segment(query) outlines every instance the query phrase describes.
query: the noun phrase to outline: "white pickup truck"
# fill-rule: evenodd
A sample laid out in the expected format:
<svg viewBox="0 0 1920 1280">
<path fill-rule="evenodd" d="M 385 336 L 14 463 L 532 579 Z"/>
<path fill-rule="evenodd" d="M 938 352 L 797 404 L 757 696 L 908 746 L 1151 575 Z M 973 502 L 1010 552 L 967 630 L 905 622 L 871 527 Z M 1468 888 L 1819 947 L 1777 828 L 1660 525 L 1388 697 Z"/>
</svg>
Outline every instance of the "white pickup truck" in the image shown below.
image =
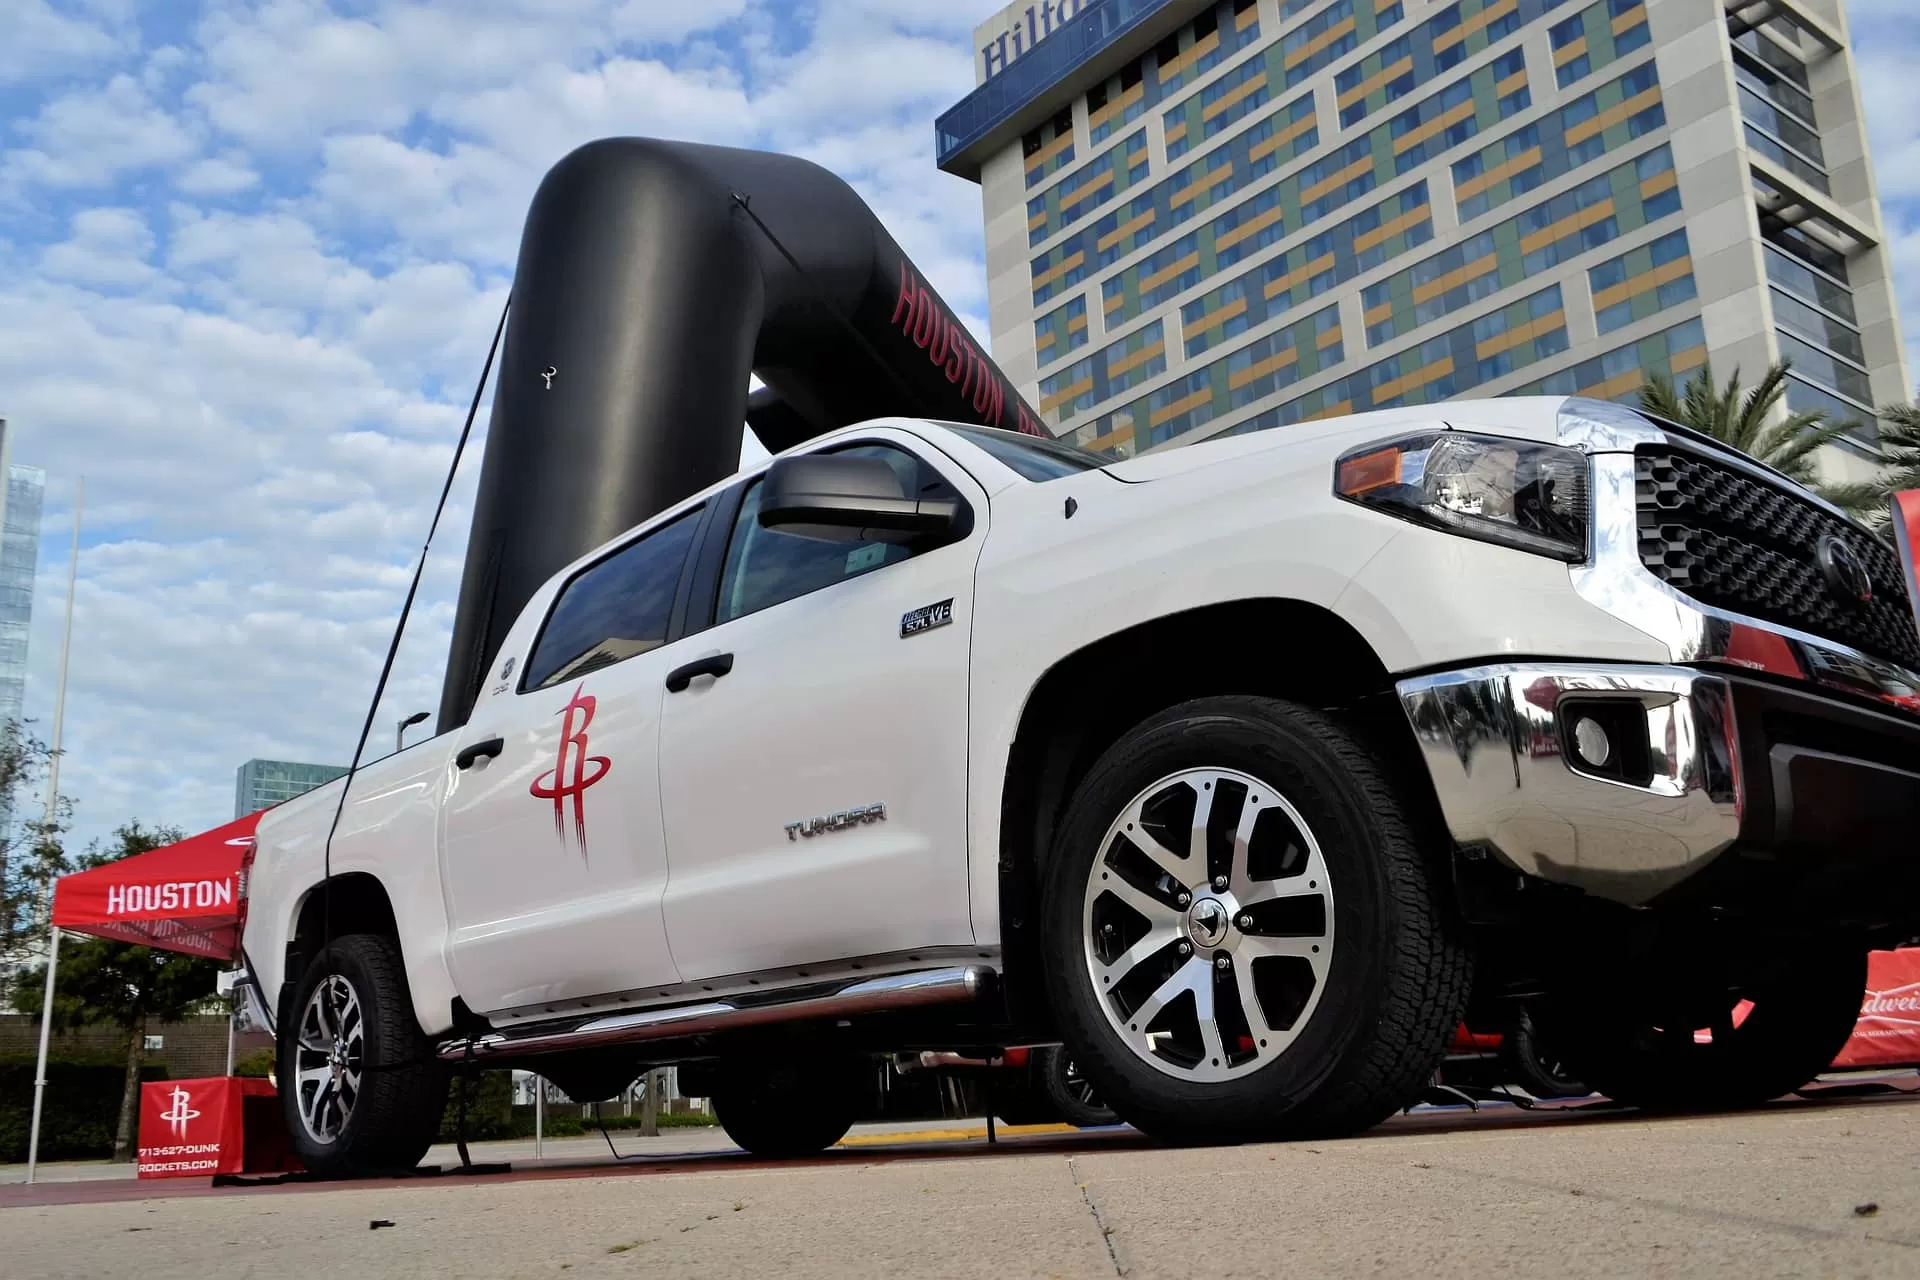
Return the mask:
<svg viewBox="0 0 1920 1280">
<path fill-rule="evenodd" d="M 844 1135 L 881 1055 L 1062 1043 L 1119 1117 L 1170 1141 L 1213 1141 L 1356 1132 L 1419 1095 L 1467 1011 L 1524 1000 L 1571 1070 L 1614 1098 L 1664 1108 L 1753 1104 L 1796 1088 L 1825 1067 L 1853 1026 L 1871 944 L 1920 932 L 1920 637 L 1892 547 L 1774 472 L 1617 404 L 1555 397 L 1452 403 L 1329 420 L 1117 461 L 1025 436 L 927 421 L 881 420 L 833 433 L 685 501 L 555 575 L 517 619 L 466 726 L 360 770 L 326 854 L 340 783 L 281 806 L 260 822 L 245 937 L 248 968 L 276 1017 L 281 1087 L 298 1155 L 313 1169 L 349 1173 L 413 1164 L 434 1135 L 451 1073 L 464 1065 L 532 1067 L 582 1101 L 610 1097 L 647 1067 L 677 1062 L 743 1148 L 772 1156 L 821 1150 Z"/>
</svg>

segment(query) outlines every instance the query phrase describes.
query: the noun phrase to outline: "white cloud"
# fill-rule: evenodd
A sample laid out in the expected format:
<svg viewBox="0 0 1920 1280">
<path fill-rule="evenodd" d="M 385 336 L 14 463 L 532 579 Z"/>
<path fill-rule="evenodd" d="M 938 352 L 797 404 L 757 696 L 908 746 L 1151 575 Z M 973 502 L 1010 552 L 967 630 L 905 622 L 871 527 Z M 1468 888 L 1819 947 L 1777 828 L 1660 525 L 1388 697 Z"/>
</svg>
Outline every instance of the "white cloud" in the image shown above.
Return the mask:
<svg viewBox="0 0 1920 1280">
<path fill-rule="evenodd" d="M 231 157 L 209 157 L 192 164 L 174 179 L 174 186 L 183 194 L 190 196 L 219 196 L 232 195 L 255 186 L 260 177 L 244 160 Z"/>
<path fill-rule="evenodd" d="M 112 32 L 110 24 L 57 12 L 46 0 L 11 0 L 5 19 L 6 39 L 0 42 L 0 85 L 57 77 L 89 64 L 105 60 L 125 47 L 125 40 Z"/>
<path fill-rule="evenodd" d="M 31 182 L 57 188 L 99 186 L 126 172 L 172 164 L 193 155 L 198 147 L 190 131 L 174 114 L 155 104 L 139 81 L 129 74 L 117 74 L 99 89 L 74 91 L 48 102 L 38 115 L 17 128 L 33 145 L 9 151 L 0 159 L 0 187 L 19 187 Z"/>
<path fill-rule="evenodd" d="M 747 0 L 700 0 L 696 3 L 672 3 L 661 0 L 625 0 L 615 7 L 609 19 L 610 30 L 617 40 L 636 42 L 677 42 L 698 32 L 706 31 L 745 14 L 748 7 Z"/>
<path fill-rule="evenodd" d="M 126 287 L 153 284 L 160 274 L 149 260 L 156 242 L 143 216 L 135 210 L 118 208 L 94 208 L 74 215 L 70 239 L 46 248 L 40 256 L 41 269 L 49 278 L 100 287 Z"/>
</svg>

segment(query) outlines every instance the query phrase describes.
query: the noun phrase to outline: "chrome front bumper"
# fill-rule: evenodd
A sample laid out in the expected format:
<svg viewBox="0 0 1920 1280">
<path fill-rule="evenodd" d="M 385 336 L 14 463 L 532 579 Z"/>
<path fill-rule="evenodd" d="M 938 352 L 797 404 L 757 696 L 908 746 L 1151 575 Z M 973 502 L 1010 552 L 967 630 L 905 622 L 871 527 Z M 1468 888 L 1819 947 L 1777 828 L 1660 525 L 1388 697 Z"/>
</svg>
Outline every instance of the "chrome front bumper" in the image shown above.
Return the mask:
<svg viewBox="0 0 1920 1280">
<path fill-rule="evenodd" d="M 1648 901 L 1702 868 L 1739 839 L 1742 810 L 1740 759 L 1730 684 L 1716 675 L 1686 668 L 1543 663 L 1487 666 L 1408 679 L 1397 685 L 1453 839 L 1459 847 L 1484 849 L 1514 870 L 1632 906 Z M 1628 781 L 1582 760 L 1572 735 L 1582 708 L 1603 708 L 1611 723 L 1646 727 L 1646 744 Z"/>
<path fill-rule="evenodd" d="M 1657 640 L 1671 665 L 1635 666 L 1553 661 L 1488 665 L 1402 680 L 1397 686 L 1456 845 L 1488 852 L 1508 868 L 1632 906 L 1647 903 L 1712 863 L 1736 844 L 1778 867 L 1797 865 L 1810 876 L 1782 892 L 1815 895 L 1871 863 L 1874 874 L 1853 882 L 1856 900 L 1908 883 L 1920 904 L 1920 867 L 1910 836 L 1920 819 L 1920 674 L 1823 637 L 1705 605 L 1659 580 L 1641 564 L 1634 449 L 1650 444 L 1698 451 L 1698 442 L 1674 441 L 1654 422 L 1619 405 L 1571 397 L 1559 410 L 1559 443 L 1587 451 L 1591 458 L 1592 530 L 1589 558 L 1570 569 L 1570 585 L 1581 600 Z M 1646 725 L 1646 749 L 1631 780 L 1604 776 L 1581 760 L 1571 734 L 1581 703 L 1629 701 L 1633 722 Z M 1773 486 L 1786 483 L 1733 453 L 1715 452 L 1714 459 Z"/>
</svg>

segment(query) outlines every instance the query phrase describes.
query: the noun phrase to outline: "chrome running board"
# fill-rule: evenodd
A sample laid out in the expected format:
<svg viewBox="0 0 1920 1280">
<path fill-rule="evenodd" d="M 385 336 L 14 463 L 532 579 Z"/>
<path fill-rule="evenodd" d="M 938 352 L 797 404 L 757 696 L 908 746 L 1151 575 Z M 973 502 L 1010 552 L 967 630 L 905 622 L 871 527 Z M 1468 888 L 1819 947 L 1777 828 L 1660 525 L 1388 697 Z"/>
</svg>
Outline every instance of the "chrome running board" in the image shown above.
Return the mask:
<svg viewBox="0 0 1920 1280">
<path fill-rule="evenodd" d="M 857 981 L 833 989 L 807 988 L 811 994 L 744 1004 L 738 998 L 613 1015 L 554 1029 L 553 1024 L 444 1042 L 437 1051 L 439 1059 L 457 1061 L 504 1054 L 529 1055 L 705 1035 L 773 1024 L 855 1016 L 967 1001 L 981 996 L 995 975 L 993 970 L 982 965 L 921 971 Z"/>
</svg>

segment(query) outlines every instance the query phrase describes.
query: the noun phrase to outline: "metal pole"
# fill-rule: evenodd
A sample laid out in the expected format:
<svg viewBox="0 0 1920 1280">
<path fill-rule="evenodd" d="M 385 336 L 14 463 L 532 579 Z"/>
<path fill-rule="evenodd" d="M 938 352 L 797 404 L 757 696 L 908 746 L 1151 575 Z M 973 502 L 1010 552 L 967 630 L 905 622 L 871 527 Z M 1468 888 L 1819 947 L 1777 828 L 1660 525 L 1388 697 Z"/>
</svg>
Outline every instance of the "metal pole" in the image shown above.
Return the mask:
<svg viewBox="0 0 1920 1280">
<path fill-rule="evenodd" d="M 47 970 L 30 1127 L 30 1138 L 26 1178 L 28 1184 L 35 1182 L 39 1137 L 45 1087 L 51 1017 L 54 1005 L 55 979 L 60 932 L 57 928 L 50 928 Z"/>
<path fill-rule="evenodd" d="M 227 1043 L 226 1047 L 225 1076 L 233 1077 L 235 1068 L 236 1034 L 236 1010 L 231 1004 L 228 1013 Z"/>
<path fill-rule="evenodd" d="M 543 1141 L 545 1082 L 544 1078 L 536 1074 L 533 1078 L 535 1087 L 535 1118 L 536 1122 L 535 1145 L 535 1157 L 537 1161 L 543 1159 Z"/>
<path fill-rule="evenodd" d="M 404 750 L 404 737 L 406 729 L 427 719 L 429 713 L 422 711 L 414 714 L 398 722 L 396 730 L 396 753 Z"/>
<path fill-rule="evenodd" d="M 55 819 L 70 652 L 84 494 L 84 475 L 77 482 L 69 577 L 62 650 L 59 664 L 55 714 L 51 748 L 52 749 L 43 822 L 49 834 Z"/>
</svg>

